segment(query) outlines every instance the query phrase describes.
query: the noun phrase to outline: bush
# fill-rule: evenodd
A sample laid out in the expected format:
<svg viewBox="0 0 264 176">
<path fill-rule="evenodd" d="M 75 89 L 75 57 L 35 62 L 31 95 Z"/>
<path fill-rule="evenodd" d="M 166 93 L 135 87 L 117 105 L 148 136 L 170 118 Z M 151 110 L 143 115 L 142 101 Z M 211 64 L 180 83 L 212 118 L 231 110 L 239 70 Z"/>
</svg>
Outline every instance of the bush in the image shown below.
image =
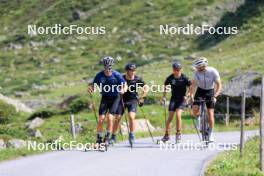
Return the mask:
<svg viewBox="0 0 264 176">
<path fill-rule="evenodd" d="M 11 138 L 15 138 L 26 139 L 27 137 L 27 135 L 23 127 L 14 127 L 0 126 L 0 134 L 1 138 L 7 139 Z"/>
<path fill-rule="evenodd" d="M 11 105 L 4 102 L 5 101 L 0 100 L 0 123 L 5 123 L 9 121 L 10 119 L 16 115 L 17 115 L 17 113 L 15 107 Z"/>
<path fill-rule="evenodd" d="M 81 96 L 83 97 L 80 97 L 74 100 L 70 103 L 69 110 L 70 112 L 75 113 L 88 109 L 89 103 L 88 105 L 88 100 L 86 96 Z"/>
<path fill-rule="evenodd" d="M 62 112 L 56 109 L 50 108 L 44 108 L 46 109 L 41 109 L 33 113 L 28 119 L 29 120 L 31 120 L 37 117 L 45 119 L 46 118 L 48 118 L 55 115 L 61 114 Z"/>
</svg>

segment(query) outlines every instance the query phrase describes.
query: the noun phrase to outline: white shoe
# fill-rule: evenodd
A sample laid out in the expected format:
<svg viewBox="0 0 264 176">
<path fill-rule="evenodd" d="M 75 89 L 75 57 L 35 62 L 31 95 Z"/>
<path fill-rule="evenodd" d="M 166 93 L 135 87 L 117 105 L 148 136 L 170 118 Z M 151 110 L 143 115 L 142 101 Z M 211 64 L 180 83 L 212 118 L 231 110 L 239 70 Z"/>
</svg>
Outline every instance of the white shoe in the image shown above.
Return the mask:
<svg viewBox="0 0 264 176">
<path fill-rule="evenodd" d="M 214 142 L 213 132 L 211 132 L 213 131 L 209 132 L 208 136 L 209 134 L 209 142 Z"/>
</svg>

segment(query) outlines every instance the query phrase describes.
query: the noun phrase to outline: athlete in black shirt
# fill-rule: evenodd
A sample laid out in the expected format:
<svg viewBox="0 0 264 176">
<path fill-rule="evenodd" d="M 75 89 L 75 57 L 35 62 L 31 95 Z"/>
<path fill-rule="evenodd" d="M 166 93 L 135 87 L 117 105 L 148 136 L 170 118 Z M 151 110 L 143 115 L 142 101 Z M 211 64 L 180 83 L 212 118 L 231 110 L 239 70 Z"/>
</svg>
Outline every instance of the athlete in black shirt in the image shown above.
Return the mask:
<svg viewBox="0 0 264 176">
<path fill-rule="evenodd" d="M 172 64 L 173 72 L 170 76 L 168 76 L 164 84 L 166 88 L 163 94 L 163 102 L 165 105 L 166 99 L 167 86 L 170 85 L 171 87 L 171 93 L 172 95 L 170 100 L 169 109 L 169 115 L 168 119 L 166 123 L 166 129 L 165 134 L 162 140 L 164 142 L 168 141 L 169 139 L 169 135 L 172 119 L 173 121 L 174 113 L 176 112 L 177 121 L 176 126 L 176 142 L 180 142 L 181 138 L 181 118 L 182 110 L 184 107 L 186 99 L 186 93 L 191 84 L 191 82 L 188 77 L 183 74 L 181 69 L 182 67 L 180 63 L 176 62 Z M 189 90 L 188 93 L 189 95 Z"/>
<path fill-rule="evenodd" d="M 122 116 L 125 112 L 126 108 L 128 110 L 129 122 L 130 133 L 129 136 L 129 143 L 134 143 L 135 120 L 135 118 L 137 110 L 137 104 L 143 104 L 144 102 L 144 98 L 147 94 L 148 90 L 148 88 L 144 81 L 139 77 L 136 74 L 136 65 L 131 63 L 130 63 L 125 66 L 126 74 L 123 75 L 123 77 L 127 83 L 127 88 L 128 86 L 127 92 L 124 93 L 123 98 L 125 109 L 124 109 L 122 105 L 119 108 L 118 112 L 121 112 Z M 116 135 L 115 135 L 118 129 L 121 118 L 116 118 L 115 121 L 113 129 L 113 134 L 111 138 L 111 143 L 114 143 L 116 139 Z M 141 87 L 143 91 L 143 93 L 139 99 L 138 95 L 138 92 Z"/>
</svg>

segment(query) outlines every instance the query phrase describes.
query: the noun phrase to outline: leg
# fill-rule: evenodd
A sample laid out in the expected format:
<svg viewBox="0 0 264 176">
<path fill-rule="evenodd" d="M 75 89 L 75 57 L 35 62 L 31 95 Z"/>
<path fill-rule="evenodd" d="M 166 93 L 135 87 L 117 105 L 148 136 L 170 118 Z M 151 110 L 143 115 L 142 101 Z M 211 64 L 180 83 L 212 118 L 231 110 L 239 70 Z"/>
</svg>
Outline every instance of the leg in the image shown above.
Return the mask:
<svg viewBox="0 0 264 176">
<path fill-rule="evenodd" d="M 113 115 L 109 113 L 108 115 L 107 122 L 107 132 L 110 133 L 113 131 L 113 120 L 114 116 Z"/>
<path fill-rule="evenodd" d="M 116 115 L 114 120 L 113 129 L 112 133 L 115 134 L 116 134 L 119 128 L 121 119 L 122 116 L 120 115 Z"/>
<path fill-rule="evenodd" d="M 105 115 L 99 115 L 99 117 L 97 127 L 97 132 L 99 133 L 103 133 L 103 126 Z"/>
<path fill-rule="evenodd" d="M 129 123 L 130 133 L 134 133 L 135 129 L 135 121 L 136 113 L 134 112 L 130 112 L 128 113 L 129 119 Z"/>
<path fill-rule="evenodd" d="M 176 122 L 176 130 L 177 134 L 180 134 L 181 133 L 182 121 L 181 117 L 182 115 L 182 109 L 176 109 L 176 119 L 177 117 Z"/>
<path fill-rule="evenodd" d="M 199 117 L 200 113 L 200 106 L 198 105 L 193 105 L 192 110 L 192 115 L 197 118 Z"/>
<path fill-rule="evenodd" d="M 215 109 L 211 108 L 206 111 L 208 111 L 209 123 L 210 128 L 213 129 L 214 127 L 214 110 Z"/>
<path fill-rule="evenodd" d="M 169 115 L 166 123 L 166 128 L 165 135 L 169 135 L 170 133 L 170 131 L 171 127 L 174 114 L 174 111 L 169 111 Z"/>
</svg>

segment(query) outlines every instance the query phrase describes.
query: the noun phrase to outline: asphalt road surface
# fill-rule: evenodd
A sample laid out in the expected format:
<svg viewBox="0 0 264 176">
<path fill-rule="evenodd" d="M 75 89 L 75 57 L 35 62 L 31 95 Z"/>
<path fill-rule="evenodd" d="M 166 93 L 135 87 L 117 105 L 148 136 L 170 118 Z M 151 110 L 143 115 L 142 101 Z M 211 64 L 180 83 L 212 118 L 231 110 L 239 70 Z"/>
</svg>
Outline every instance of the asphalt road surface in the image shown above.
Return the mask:
<svg viewBox="0 0 264 176">
<path fill-rule="evenodd" d="M 215 147 L 210 147 L 204 148 L 199 145 L 199 140 L 196 134 L 186 135 L 182 135 L 182 145 L 177 145 L 169 144 L 167 150 L 160 148 L 160 145 L 154 144 L 151 139 L 143 139 L 137 140 L 133 149 L 130 148 L 127 142 L 117 144 L 113 147 L 109 148 L 107 152 L 100 152 L 96 151 L 90 152 L 85 152 L 81 150 L 67 151 L 59 151 L 36 155 L 0 163 L 0 176 L 74 176 L 153 176 L 166 175 L 189 176 L 197 176 L 203 174 L 206 164 L 217 154 L 225 149 L 235 149 L 234 144 L 239 143 L 240 132 L 223 132 L 219 133 L 215 133 Z M 247 131 L 245 134 L 246 139 L 251 136 L 258 135 L 258 131 Z M 172 143 L 174 142 L 174 138 L 172 138 Z"/>
</svg>

